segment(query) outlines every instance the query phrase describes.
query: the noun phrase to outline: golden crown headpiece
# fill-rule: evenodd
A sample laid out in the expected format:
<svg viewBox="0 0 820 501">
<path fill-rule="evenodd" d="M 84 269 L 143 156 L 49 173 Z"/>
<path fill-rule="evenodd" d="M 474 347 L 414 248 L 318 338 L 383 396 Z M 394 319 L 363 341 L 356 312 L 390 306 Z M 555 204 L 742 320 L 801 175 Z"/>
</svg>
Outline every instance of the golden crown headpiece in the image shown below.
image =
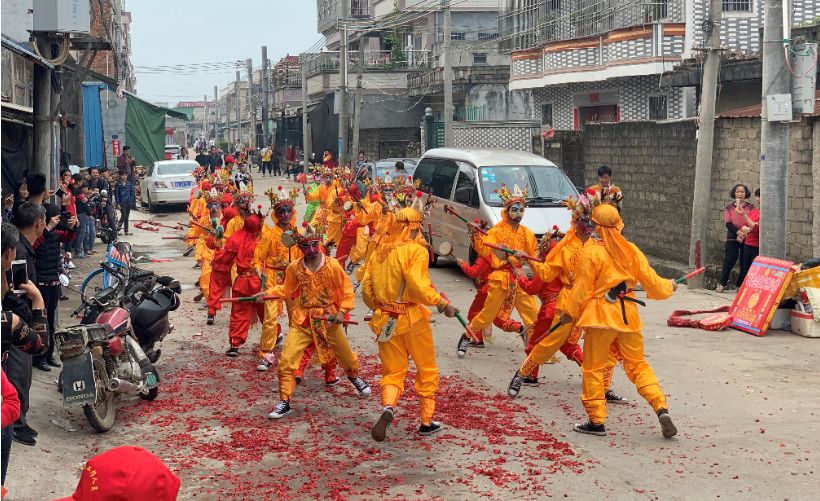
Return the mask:
<svg viewBox="0 0 820 501">
<path fill-rule="evenodd" d="M 502 184 L 501 187 L 495 190 L 505 207 L 508 207 L 515 203 L 520 203 L 526 205 L 526 200 L 529 194 L 526 186 L 523 191 L 522 191 L 518 185 L 514 185 L 513 190 L 509 190 L 506 184 Z"/>
</svg>

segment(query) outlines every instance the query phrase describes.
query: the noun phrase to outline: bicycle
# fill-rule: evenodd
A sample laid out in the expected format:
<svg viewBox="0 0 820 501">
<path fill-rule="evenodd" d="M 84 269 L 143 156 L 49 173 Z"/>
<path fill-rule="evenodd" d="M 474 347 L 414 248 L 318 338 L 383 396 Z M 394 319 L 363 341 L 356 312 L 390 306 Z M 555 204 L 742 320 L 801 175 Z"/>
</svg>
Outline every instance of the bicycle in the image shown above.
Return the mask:
<svg viewBox="0 0 820 501">
<path fill-rule="evenodd" d="M 117 239 L 116 231 L 108 229 L 109 235 L 109 239 L 104 262 L 108 265 L 114 266 L 117 270 L 124 270 L 124 276 L 130 276 L 130 271 L 132 256 L 131 245 L 127 242 L 122 242 Z M 119 279 L 116 275 L 109 273 L 106 267 L 101 267 L 91 272 L 84 280 L 79 287 L 80 293 L 84 296 L 93 295 L 105 288 L 115 286 Z M 86 289 L 92 285 L 91 293 L 86 295 Z"/>
</svg>

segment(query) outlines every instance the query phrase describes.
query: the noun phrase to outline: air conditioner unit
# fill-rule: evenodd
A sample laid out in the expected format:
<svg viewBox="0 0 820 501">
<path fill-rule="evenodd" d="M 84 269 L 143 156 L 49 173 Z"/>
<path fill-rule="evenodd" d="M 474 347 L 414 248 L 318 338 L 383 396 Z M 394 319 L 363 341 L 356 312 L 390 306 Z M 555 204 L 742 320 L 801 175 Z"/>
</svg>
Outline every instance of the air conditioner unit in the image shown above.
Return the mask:
<svg viewBox="0 0 820 501">
<path fill-rule="evenodd" d="M 38 32 L 51 32 L 85 34 L 90 34 L 90 15 L 89 0 L 33 0 L 33 31 Z"/>
</svg>

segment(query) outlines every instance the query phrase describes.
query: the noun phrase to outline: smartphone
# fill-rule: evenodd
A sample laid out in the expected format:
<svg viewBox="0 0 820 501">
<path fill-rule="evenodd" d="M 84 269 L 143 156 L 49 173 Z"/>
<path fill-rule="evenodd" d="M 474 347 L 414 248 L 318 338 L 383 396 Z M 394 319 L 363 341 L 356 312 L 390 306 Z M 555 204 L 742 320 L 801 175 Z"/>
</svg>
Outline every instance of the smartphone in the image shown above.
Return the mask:
<svg viewBox="0 0 820 501">
<path fill-rule="evenodd" d="M 55 193 L 55 196 L 59 199 L 57 200 L 61 200 L 66 194 L 62 189 L 63 188 L 59 188 Z"/>
<path fill-rule="evenodd" d="M 27 271 L 27 260 L 16 260 L 11 263 L 12 285 L 12 292 L 16 294 L 22 294 L 26 292 L 19 287 L 28 280 Z"/>
</svg>

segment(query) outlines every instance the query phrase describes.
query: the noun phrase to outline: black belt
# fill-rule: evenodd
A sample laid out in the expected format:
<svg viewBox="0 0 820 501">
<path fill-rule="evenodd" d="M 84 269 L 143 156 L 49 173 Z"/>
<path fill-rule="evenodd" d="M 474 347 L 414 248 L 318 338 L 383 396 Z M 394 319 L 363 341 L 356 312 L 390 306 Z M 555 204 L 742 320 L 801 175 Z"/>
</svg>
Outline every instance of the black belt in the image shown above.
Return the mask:
<svg viewBox="0 0 820 501">
<path fill-rule="evenodd" d="M 622 282 L 609 290 L 605 295 L 606 300 L 612 303 L 620 300 L 622 316 L 625 325 L 628 325 L 625 310 L 625 302 L 628 301 L 635 303 L 641 306 L 646 306 L 645 302 L 639 300 L 632 297 L 626 296 L 633 290 L 628 288 L 625 282 Z"/>
</svg>

